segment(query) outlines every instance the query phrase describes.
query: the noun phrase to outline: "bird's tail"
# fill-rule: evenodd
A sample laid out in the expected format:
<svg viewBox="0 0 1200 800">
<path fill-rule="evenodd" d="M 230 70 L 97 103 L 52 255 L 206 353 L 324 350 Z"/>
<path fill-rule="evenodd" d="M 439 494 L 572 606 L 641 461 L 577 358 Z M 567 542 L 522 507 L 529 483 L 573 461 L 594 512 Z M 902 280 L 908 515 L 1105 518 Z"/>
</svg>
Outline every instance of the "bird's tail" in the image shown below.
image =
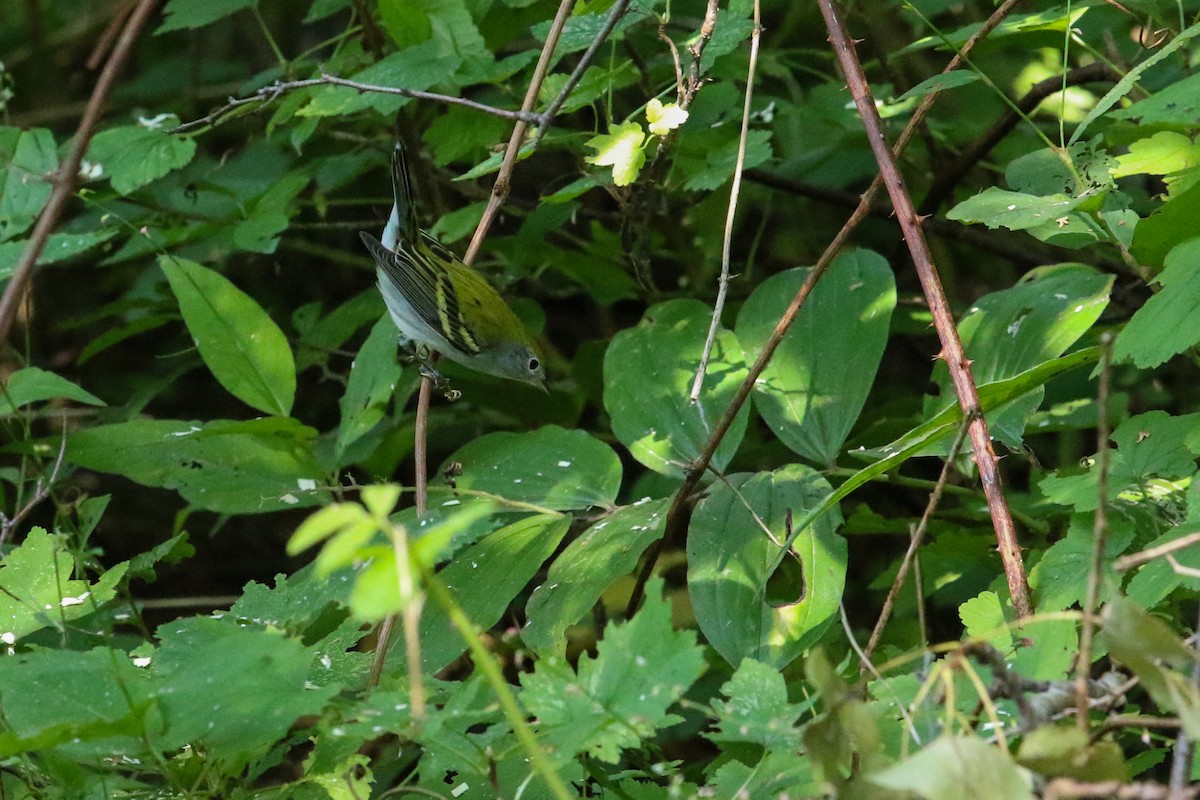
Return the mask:
<svg viewBox="0 0 1200 800">
<path fill-rule="evenodd" d="M 402 240 L 414 241 L 419 235 L 417 216 L 410 175 L 407 163 L 405 149 L 402 143 L 397 141 L 393 151 L 392 164 L 392 177 L 394 204 L 390 217 L 383 233 L 382 242 L 388 249 L 395 251 Z"/>
</svg>

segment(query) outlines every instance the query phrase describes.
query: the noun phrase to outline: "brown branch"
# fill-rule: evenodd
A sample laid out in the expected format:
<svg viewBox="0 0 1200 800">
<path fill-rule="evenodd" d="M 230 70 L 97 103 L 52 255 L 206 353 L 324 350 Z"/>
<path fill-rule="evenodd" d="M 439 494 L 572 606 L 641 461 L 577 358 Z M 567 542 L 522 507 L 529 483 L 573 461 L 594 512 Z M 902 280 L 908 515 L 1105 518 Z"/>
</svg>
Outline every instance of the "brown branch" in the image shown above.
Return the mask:
<svg viewBox="0 0 1200 800">
<path fill-rule="evenodd" d="M 714 454 L 768 363 L 817 282 L 857 227 L 870 212 L 874 198 L 882 184 L 881 176 L 877 176 L 862 196 L 857 207 L 819 258 L 765 343 L 761 352 L 697 458 L 686 472 L 684 481 L 674 497 L 664 522 L 664 535 L 647 550 L 646 557 L 631 594 L 627 608 L 630 615 L 640 604 L 646 582 L 651 575 L 658 556 L 667 543 L 679 540 L 686 529 L 691 506 L 690 498 L 708 467 Z M 943 70 L 943 75 L 957 68 L 966 54 L 1007 16 L 1021 0 L 1005 0 L 952 58 Z M 925 96 L 893 147 L 897 158 L 928 114 L 940 93 L 935 91 Z"/>
<path fill-rule="evenodd" d="M 510 181 L 528 124 L 528 120 L 518 119 L 512 133 L 487 206 L 477 227 L 464 259 L 468 265 L 473 262 L 500 208 L 506 200 L 511 188 Z M 560 0 L 560 5 L 551 26 L 522 104 L 522 113 L 530 114 L 549 69 L 549 64 L 563 28 L 574 6 L 574 0 Z M 541 118 L 537 115 L 533 115 L 536 123 Z"/>
<path fill-rule="evenodd" d="M 539 115 L 538 130 L 532 143 L 534 149 L 539 145 L 546 132 L 553 123 L 560 109 L 572 91 L 578 83 L 600 47 L 627 12 L 630 0 L 618 0 L 610 9 L 608 18 L 580 59 L 558 94 L 545 110 Z"/>
<path fill-rule="evenodd" d="M 99 121 L 108 96 L 141 30 L 157 4 L 157 0 L 141 0 L 128 20 L 97 81 L 74 136 L 72 147 L 65 161 L 51 179 L 54 189 L 35 226 L 0 300 L 0 347 L 8 341 L 20 307 L 24 302 L 34 267 L 73 193 L 81 162 Z"/>
<path fill-rule="evenodd" d="M 718 0 L 708 0 L 704 18 L 696 40 L 689 49 L 692 55 L 684 92 L 678 104 L 685 110 L 689 107 L 702 83 L 700 72 L 703 53 L 711 39 L 716 24 L 718 13 Z"/>
<path fill-rule="evenodd" d="M 1110 453 L 1108 414 L 1111 379 L 1112 333 L 1106 331 L 1100 338 L 1101 352 L 1098 394 L 1097 459 L 1097 480 L 1098 504 L 1094 513 L 1093 546 L 1083 610 L 1083 618 L 1076 664 L 1077 726 L 1086 733 L 1088 726 L 1088 680 L 1092 658 L 1092 641 L 1095 628 L 1095 615 L 1099 600 L 1104 554 L 1108 529 L 1106 517 Z"/>
<path fill-rule="evenodd" d="M 1015 613 L 1021 619 L 1032 614 L 1025 570 L 1011 515 L 1002 488 L 996 456 L 982 411 L 975 382 L 950 309 L 913 203 L 884 136 L 882 125 L 870 88 L 856 55 L 854 43 L 844 28 L 832 0 L 818 0 L 831 42 L 867 132 L 868 139 L 899 220 L 942 345 L 940 356 L 946 363 L 968 427 L 974 456 L 992 519 Z"/>
</svg>

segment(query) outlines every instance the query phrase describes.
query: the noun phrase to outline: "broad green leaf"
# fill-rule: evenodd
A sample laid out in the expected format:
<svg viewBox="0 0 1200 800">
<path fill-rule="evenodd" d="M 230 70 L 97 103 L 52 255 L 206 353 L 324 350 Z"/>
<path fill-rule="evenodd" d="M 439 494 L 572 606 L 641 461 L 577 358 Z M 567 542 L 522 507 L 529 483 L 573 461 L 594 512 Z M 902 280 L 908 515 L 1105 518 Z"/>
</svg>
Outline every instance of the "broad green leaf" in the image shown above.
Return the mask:
<svg viewBox="0 0 1200 800">
<path fill-rule="evenodd" d="M 626 59 L 608 65 L 588 67 L 563 102 L 558 111 L 560 115 L 567 114 L 588 107 L 609 95 L 638 82 L 640 75 L 631 61 Z M 544 105 L 549 105 L 561 92 L 569 80 L 568 73 L 556 73 L 548 76 L 539 93 L 539 100 Z"/>
<path fill-rule="evenodd" d="M 868 775 L 867 780 L 884 788 L 912 792 L 927 800 L 957 800 L 968 797 L 974 800 L 1034 800 L 1029 779 L 1013 761 L 1007 752 L 972 735 L 946 735 L 922 748 L 914 755 L 887 768 Z"/>
<path fill-rule="evenodd" d="M 1114 741 L 1091 742 L 1088 731 L 1068 722 L 1056 724 L 1044 724 L 1023 736 L 1017 756 L 1018 762 L 1046 778 L 1068 777 L 1087 782 L 1114 781 L 1123 784 L 1130 780 L 1121 749 Z"/>
<path fill-rule="evenodd" d="M 403 373 L 396 356 L 396 328 L 390 318 L 385 316 L 378 320 L 360 349 L 353 363 L 345 391 L 339 403 L 341 415 L 335 446 L 335 458 L 341 465 L 347 449 L 384 419 L 386 408 Z"/>
<path fill-rule="evenodd" d="M 622 331 L 609 343 L 604 362 L 604 405 L 612 419 L 613 432 L 639 462 L 662 474 L 681 477 L 689 465 L 696 459 L 747 373 L 742 348 L 732 333 L 719 329 L 697 404 L 690 403 L 689 396 L 711 318 L 711 310 L 695 300 L 672 300 L 650 307 L 637 327 Z M 713 456 L 712 466 L 720 472 L 729 464 L 744 435 L 748 411 L 742 408 Z"/>
<path fill-rule="evenodd" d="M 143 751 L 138 741 L 144 730 L 142 719 L 150 705 L 147 698 L 150 690 L 144 671 L 135 667 L 123 653 L 100 647 L 88 651 L 46 650 L 7 656 L 0 660 L 0 704 L 5 720 L 5 732 L 0 734 L 0 755 L 8 756 L 27 751 L 45 751 L 57 745 L 101 739 L 121 741 L 120 750 L 130 755 Z"/>
<path fill-rule="evenodd" d="M 162 25 L 155 31 L 156 35 L 179 29 L 191 29 L 205 26 L 242 10 L 256 7 L 258 0 L 169 0 L 163 11 L 165 19 Z"/>
<path fill-rule="evenodd" d="M 529 648 L 540 653 L 565 655 L 566 640 L 564 633 L 568 627 L 577 623 L 589 613 L 601 596 L 617 579 L 632 572 L 646 548 L 661 537 L 668 500 L 650 501 L 646 500 L 620 509 L 591 526 L 567 546 L 550 567 L 544 582 L 535 589 L 526 607 L 527 622 L 522 631 L 522 639 Z"/>
<path fill-rule="evenodd" d="M 92 406 L 105 406 L 104 402 L 65 378 L 37 367 L 25 367 L 11 374 L 0 393 L 0 414 L 10 414 L 24 406 L 55 398 L 62 398 Z"/>
<path fill-rule="evenodd" d="M 1030 582 L 1035 591 L 1035 605 L 1038 612 L 1062 611 L 1081 601 L 1085 596 L 1092 559 L 1094 536 L 1094 514 L 1078 513 L 1072 516 L 1066 535 L 1051 546 L 1030 573 Z M 1133 542 L 1135 531 L 1131 520 L 1114 515 L 1109 521 L 1104 555 L 1101 562 L 1106 575 L 1112 577 L 1111 563 Z M 1101 584 L 1102 600 L 1108 594 L 1106 582 Z"/>
<path fill-rule="evenodd" d="M 0 642 L 11 645 L 29 634 L 47 627 L 61 629 L 65 624 L 93 613 L 115 596 L 115 588 L 127 569 L 123 564 L 107 571 L 93 584 L 69 577 L 74 573 L 74 560 L 60 540 L 48 534 L 43 528 L 34 527 L 19 546 L 7 553 L 0 565 Z"/>
<path fill-rule="evenodd" d="M 121 194 L 126 195 L 177 169 L 190 163 L 195 154 L 195 140 L 165 133 L 163 128 L 179 121 L 171 118 L 168 122 L 160 119 L 144 120 L 142 124 L 114 128 L 99 132 L 89 144 L 87 159 L 101 168 L 103 176 L 110 178 L 113 188 Z"/>
<path fill-rule="evenodd" d="M 714 731 L 704 735 L 720 746 L 735 743 L 751 743 L 761 745 L 766 751 L 799 751 L 801 747 L 801 730 L 798 723 L 802 714 L 811 708 L 812 702 L 797 704 L 788 703 L 787 687 L 783 676 L 776 667 L 748 658 L 742 661 L 730 680 L 720 688 L 727 701 L 713 700 L 713 707 L 717 720 Z"/>
<path fill-rule="evenodd" d="M 947 219 L 971 223 L 982 223 L 993 229 L 1002 227 L 1012 230 L 1023 230 L 1062 220 L 1086 198 L 1069 196 L 1061 193 L 1041 196 L 1003 190 L 996 187 L 990 187 L 957 205 L 947 213 Z"/>
<path fill-rule="evenodd" d="M 845 585 L 846 541 L 835 532 L 842 520 L 840 510 L 832 509 L 796 535 L 790 552 L 782 560 L 780 546 L 795 529 L 791 525 L 832 493 L 832 488 L 817 472 L 803 465 L 790 465 L 768 473 L 731 475 L 715 485 L 692 513 L 687 542 L 689 592 L 700 628 L 717 651 L 733 665 L 749 657 L 781 669 L 816 641 L 835 618 Z"/>
<path fill-rule="evenodd" d="M 597 155 L 585 157 L 587 162 L 599 166 L 611 166 L 613 170 L 613 181 L 616 186 L 627 186 L 635 181 L 646 161 L 646 156 L 642 147 L 646 135 L 640 124 L 635 122 L 625 122 L 610 127 L 608 133 L 592 137 L 584 145 L 597 150 Z"/>
<path fill-rule="evenodd" d="M 571 518 L 536 515 L 516 522 L 491 534 L 473 546 L 461 552 L 437 575 L 472 622 L 485 631 L 500 620 L 510 603 L 537 573 L 557 548 L 569 526 Z M 420 629 L 422 670 L 428 674 L 436 673 L 468 648 L 460 633 L 449 620 L 445 610 L 428 602 L 422 616 Z M 396 670 L 402 668 L 398 650 L 393 656 Z"/>
<path fill-rule="evenodd" d="M 711 33 L 711 37 L 701 56 L 700 69 L 701 74 L 707 73 L 718 58 L 734 51 L 746 40 L 750 38 L 755 26 L 754 21 L 746 16 L 747 9 L 743 8 L 741 17 L 731 8 L 728 12 L 718 14 L 716 24 Z"/>
<path fill-rule="evenodd" d="M 1113 278 L 1080 264 L 1063 264 L 1037 269 L 1027 275 L 1014 287 L 987 295 L 977 301 L 957 325 L 977 385 L 1005 380 L 1061 355 L 1091 327 L 1108 304 Z M 1039 387 L 1011 408 L 988 419 L 994 436 L 1013 448 L 1019 448 L 1028 417 L 1040 406 L 1045 388 Z M 944 360 L 934 366 L 933 377 L 939 388 L 939 394 L 926 398 L 925 411 L 928 415 L 958 403 Z"/>
<path fill-rule="evenodd" d="M 1170 199 L 1138 223 L 1135 229 L 1131 250 L 1138 262 L 1153 270 L 1163 266 L 1166 258 L 1176 247 L 1197 237 L 1195 221 L 1200 212 L 1200 184 L 1177 195 L 1172 195 Z"/>
<path fill-rule="evenodd" d="M 732 131 L 716 130 L 699 131 L 695 136 L 681 134 L 680 151 L 699 148 L 703 151 L 704 162 L 698 169 L 686 170 L 684 161 L 676 169 L 686 177 L 682 188 L 689 191 L 712 191 L 722 186 L 732 179 L 737 160 L 738 138 Z M 743 169 L 748 170 L 761 165 L 770 159 L 773 153 L 771 145 L 772 131 L 755 129 L 748 131 Z"/>
<path fill-rule="evenodd" d="M 1082 15 L 1087 11 L 1087 7 L 1074 9 L 1070 15 L 1065 13 L 1064 7 L 1055 7 L 1048 10 L 1029 14 L 1009 14 L 988 36 L 989 40 L 1000 39 L 1011 36 L 1047 31 L 1064 32 L 1073 27 Z M 944 48 L 948 43 L 950 47 L 960 48 L 983 27 L 983 22 L 970 24 L 943 34 L 935 34 L 924 37 L 901 49 L 898 54 L 902 54 L 932 47 Z"/>
<path fill-rule="evenodd" d="M 270 414 L 285 416 L 290 413 L 295 394 L 296 382 L 294 359 L 286 338 L 264 310 L 250 297 L 217 272 L 187 260 L 163 257 L 160 264 L 176 297 L 185 322 L 204 361 L 218 381 L 232 394 L 252 407 Z"/>
<path fill-rule="evenodd" d="M 608 21 L 609 12 L 602 13 L 576 14 L 568 17 L 559 37 L 554 54 L 559 57 L 587 48 L 597 37 Z M 648 13 L 635 7 L 631 9 L 617 22 L 610 35 L 608 41 L 616 43 L 622 39 L 626 29 L 646 19 Z M 531 31 L 539 42 L 545 43 L 552 23 L 548 20 L 531 26 Z"/>
<path fill-rule="evenodd" d="M 0 128 L 0 242 L 14 238 L 30 228 L 41 212 L 54 189 L 48 179 L 59 166 L 53 134 L 48 129 L 38 128 L 23 131 L 16 128 L 4 126 Z"/>
<path fill-rule="evenodd" d="M 985 591 L 960 605 L 959 612 L 967 637 L 986 640 L 1002 653 L 1010 653 L 1013 648 L 1012 634 L 1008 629 L 1003 604 L 997 594 L 991 591 Z"/>
<path fill-rule="evenodd" d="M 711 782 L 702 792 L 688 796 L 728 798 L 767 798 L 822 797 L 830 784 L 817 779 L 812 760 L 799 752 L 799 748 L 788 748 L 775 751 L 769 751 L 754 765 L 750 766 L 736 759 L 729 759 L 713 772 Z"/>
<path fill-rule="evenodd" d="M 1178 587 L 1183 586 L 1190 592 L 1200 591 L 1200 578 L 1176 572 L 1171 563 L 1164 558 L 1156 558 L 1139 568 L 1127 585 L 1126 590 L 1129 599 L 1146 608 L 1153 608 Z M 1175 540 L 1197 532 L 1196 522 L 1192 521 L 1168 532 L 1146 543 L 1146 550 L 1166 545 Z M 1186 569 L 1200 570 L 1200 547 L 1191 546 L 1177 550 L 1174 554 L 1177 563 Z M 1195 500 L 1196 489 L 1200 487 L 1200 478 L 1193 476 L 1189 490 L 1189 509 Z"/>
<path fill-rule="evenodd" d="M 324 479 L 312 453 L 316 432 L 291 420 L 268 419 L 245 422 L 222 421 L 194 422 L 171 420 L 140 420 L 79 430 L 69 435 L 66 461 L 89 469 L 120 474 L 140 484 L 177 490 L 193 506 L 224 513 L 256 513 L 319 504 L 328 494 L 316 488 Z"/>
<path fill-rule="evenodd" d="M 313 657 L 298 640 L 270 630 L 243 627 L 217 618 L 191 617 L 159 628 L 160 646 L 152 657 L 151 670 L 162 681 L 155 695 L 162 714 L 163 731 L 155 743 L 170 750 L 192 743 L 204 746 L 211 756 L 235 765 L 249 763 L 273 743 L 283 738 L 298 717 L 317 712 L 340 687 L 335 685 L 317 688 L 305 685 Z"/>
<path fill-rule="evenodd" d="M 541 660 L 536 671 L 522 675 L 521 701 L 537 719 L 539 734 L 555 762 L 564 763 L 579 753 L 585 753 L 603 763 L 616 764 L 624 749 L 638 746 L 643 740 L 652 737 L 658 729 L 682 720 L 667 711 L 700 676 L 704 668 L 703 652 L 693 631 L 673 631 L 671 624 L 671 605 L 663 599 L 660 578 L 648 583 L 645 604 L 627 623 L 607 625 L 595 658 L 582 654 L 575 671 L 565 659 L 555 656 Z"/>
<path fill-rule="evenodd" d="M 83 253 L 117 236 L 120 231 L 116 228 L 105 228 L 99 230 L 80 233 L 57 233 L 50 236 L 37 261 L 39 265 L 56 263 Z M 7 279 L 12 273 L 28 245 L 28 240 L 20 239 L 12 241 L 0 241 L 0 281 Z M 0 228 L 0 238 L 2 238 L 2 228 Z M 4 222 L 0 218 L 0 226 Z"/>
<path fill-rule="evenodd" d="M 491 154 L 490 149 L 497 141 L 501 141 L 511 126 L 509 122 L 501 118 L 456 106 L 451 106 L 442 113 L 426 128 L 422 138 L 428 146 L 434 163 L 439 166 L 445 166 L 453 162 L 478 160 Z"/>
<path fill-rule="evenodd" d="M 1177 714 L 1184 730 L 1193 738 L 1200 736 L 1200 691 L 1189 676 L 1198 657 L 1163 621 L 1117 593 L 1102 609 L 1101 641 L 1106 645 L 1109 653 L 1136 674 L 1143 686 L 1160 706 Z"/>
<path fill-rule="evenodd" d="M 1160 284 L 1163 290 L 1150 297 L 1142 307 L 1137 310 L 1116 339 L 1113 354 L 1115 361 L 1131 361 L 1140 368 L 1153 368 L 1200 342 L 1200 238 L 1194 238 L 1174 247 L 1166 256 L 1164 270 L 1155 277 L 1153 282 Z"/>
<path fill-rule="evenodd" d="M 1114 178 L 1138 174 L 1167 175 L 1200 165 L 1200 146 L 1193 142 L 1191 138 L 1175 131 L 1159 131 L 1151 136 L 1134 142 L 1129 145 L 1128 153 L 1117 157 L 1117 167 L 1111 172 Z"/>
<path fill-rule="evenodd" d="M 890 317 L 896 302 L 896 288 L 888 262 L 870 251 L 853 251 L 839 255 L 814 289 L 754 388 L 755 407 L 782 442 L 798 454 L 821 464 L 834 464 L 866 401 L 887 342 Z M 739 312 L 736 331 L 749 362 L 754 360 L 797 290 L 809 274 L 809 269 L 793 269 L 770 277 L 757 288 Z"/>
<path fill-rule="evenodd" d="M 1118 119 L 1141 120 L 1142 124 L 1147 126 L 1156 124 L 1179 125 L 1191 128 L 1200 113 L 1200 75 L 1188 75 L 1161 88 L 1142 99 L 1126 107 L 1113 111 L 1110 116 Z M 1179 39 L 1173 39 L 1172 45 Z M 1126 89 L 1132 88 L 1132 83 Z"/>
<path fill-rule="evenodd" d="M 366 84 L 420 91 L 424 91 L 454 72 L 462 62 L 462 57 L 452 52 L 444 52 L 437 42 L 427 41 L 393 53 L 377 63 L 351 76 L 353 80 Z M 312 99 L 296 113 L 302 117 L 344 116 L 361 110 L 372 109 L 383 115 L 390 115 L 410 102 L 410 98 L 397 94 L 359 91 L 348 87 L 324 86 L 313 90 Z"/>
<path fill-rule="evenodd" d="M 523 433 L 497 432 L 480 437 L 456 451 L 446 462 L 461 464 L 462 468 L 454 483 L 457 488 L 477 491 L 554 510 L 584 509 L 594 506 L 608 508 L 613 505 L 620 485 L 622 471 L 619 459 L 610 447 L 581 430 L 570 431 L 554 426 L 546 426 L 535 431 Z"/>
</svg>

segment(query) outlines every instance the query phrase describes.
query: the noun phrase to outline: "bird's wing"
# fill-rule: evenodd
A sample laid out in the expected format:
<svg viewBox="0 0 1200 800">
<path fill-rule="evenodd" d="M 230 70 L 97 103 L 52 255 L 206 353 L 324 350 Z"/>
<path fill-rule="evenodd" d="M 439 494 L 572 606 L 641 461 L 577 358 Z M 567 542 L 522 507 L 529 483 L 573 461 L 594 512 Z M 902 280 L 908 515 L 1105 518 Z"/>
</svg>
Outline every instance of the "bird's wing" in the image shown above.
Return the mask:
<svg viewBox="0 0 1200 800">
<path fill-rule="evenodd" d="M 482 349 L 476 335 L 463 316 L 459 303 L 459 298 L 446 264 L 438 263 L 433 252 L 426 248 L 415 248 L 406 240 L 400 240 L 395 251 L 388 249 L 368 233 L 360 232 L 362 240 L 385 276 L 399 291 L 423 321 L 442 336 L 455 348 L 466 355 L 477 355 Z"/>
</svg>

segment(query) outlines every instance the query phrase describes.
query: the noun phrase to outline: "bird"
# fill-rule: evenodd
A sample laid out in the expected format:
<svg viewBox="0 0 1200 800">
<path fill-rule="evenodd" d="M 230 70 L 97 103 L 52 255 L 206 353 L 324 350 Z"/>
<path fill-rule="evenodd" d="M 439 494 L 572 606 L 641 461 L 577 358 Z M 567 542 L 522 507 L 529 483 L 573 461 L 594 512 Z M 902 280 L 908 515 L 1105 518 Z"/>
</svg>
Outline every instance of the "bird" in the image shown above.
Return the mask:
<svg viewBox="0 0 1200 800">
<path fill-rule="evenodd" d="M 392 154 L 392 178 L 394 203 L 381 240 L 360 230 L 360 237 L 376 263 L 379 288 L 389 314 L 401 334 L 401 342 L 421 363 L 421 372 L 441 384 L 445 379 L 432 367 L 433 353 L 485 374 L 527 383 L 546 391 L 544 360 L 530 333 L 498 292 L 476 271 L 418 226 L 415 198 L 404 146 L 397 142 Z"/>
</svg>

